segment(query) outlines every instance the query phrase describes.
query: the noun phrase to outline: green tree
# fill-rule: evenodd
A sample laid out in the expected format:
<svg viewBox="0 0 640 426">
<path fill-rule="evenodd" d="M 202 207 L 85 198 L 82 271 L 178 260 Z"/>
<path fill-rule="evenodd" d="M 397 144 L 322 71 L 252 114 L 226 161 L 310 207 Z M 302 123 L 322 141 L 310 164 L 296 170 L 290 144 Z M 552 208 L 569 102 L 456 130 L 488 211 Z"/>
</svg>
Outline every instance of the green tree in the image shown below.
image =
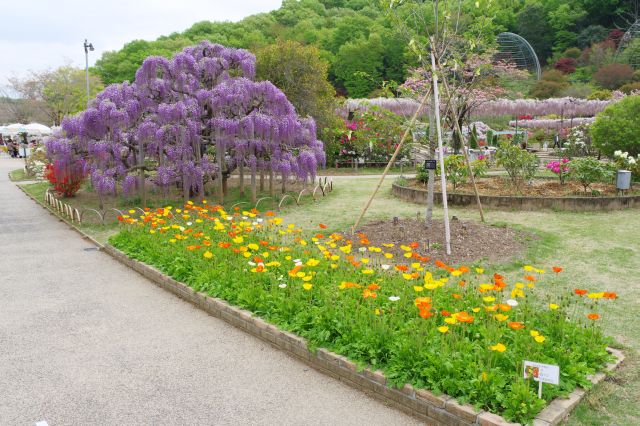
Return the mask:
<svg viewBox="0 0 640 426">
<path fill-rule="evenodd" d="M 332 132 L 337 126 L 340 121 L 335 112 L 336 105 L 334 89 L 328 80 L 328 63 L 320 59 L 318 49 L 312 46 L 306 46 L 294 41 L 278 40 L 276 44 L 270 45 L 256 51 L 257 63 L 257 77 L 262 80 L 268 80 L 281 89 L 296 108 L 299 115 L 313 117 L 316 121 L 320 138 L 326 141 L 332 140 L 334 136 Z"/>
<path fill-rule="evenodd" d="M 546 62 L 546 60 L 551 54 L 553 43 L 553 29 L 549 23 L 547 18 L 547 14 L 544 7 L 540 4 L 536 3 L 530 3 L 517 15 L 516 26 L 518 34 L 526 39 L 532 46 L 536 52 L 541 62 Z"/>
<path fill-rule="evenodd" d="M 41 109 L 55 125 L 59 125 L 63 117 L 74 114 L 86 108 L 87 103 L 85 70 L 66 65 L 52 71 L 32 72 L 30 76 L 22 79 L 18 78 L 10 78 L 9 82 L 13 90 L 20 94 L 22 98 L 31 101 Z M 90 96 L 92 100 L 104 87 L 99 77 L 90 74 Z"/>
<path fill-rule="evenodd" d="M 371 34 L 368 39 L 362 38 L 347 43 L 340 48 L 333 66 L 333 72 L 339 82 L 347 91 L 349 96 L 357 98 L 367 97 L 373 90 L 377 88 L 382 80 L 382 70 L 384 47 L 382 40 L 379 34 Z"/>
<path fill-rule="evenodd" d="M 614 152 L 618 150 L 628 153 L 633 156 L 640 154 L 640 96 L 629 96 L 618 102 L 607 107 L 602 113 L 598 114 L 595 122 L 591 127 L 591 134 L 594 144 L 601 152 L 610 157 L 613 157 Z"/>
</svg>

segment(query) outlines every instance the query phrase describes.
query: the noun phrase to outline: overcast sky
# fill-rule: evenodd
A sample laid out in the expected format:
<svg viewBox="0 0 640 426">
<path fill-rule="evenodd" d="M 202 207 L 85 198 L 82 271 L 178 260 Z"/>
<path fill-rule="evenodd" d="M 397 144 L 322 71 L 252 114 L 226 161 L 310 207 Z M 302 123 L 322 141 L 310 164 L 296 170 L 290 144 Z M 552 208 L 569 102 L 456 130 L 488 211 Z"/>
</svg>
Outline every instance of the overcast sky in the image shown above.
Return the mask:
<svg viewBox="0 0 640 426">
<path fill-rule="evenodd" d="M 125 43 L 135 39 L 153 40 L 159 36 L 185 30 L 194 23 L 202 20 L 221 21 L 237 21 L 246 16 L 279 8 L 282 0 L 93 0 L 0 0 L 0 86 L 6 84 L 7 78 L 13 75 L 24 76 L 31 70 L 42 70 L 55 68 L 68 62 L 84 68 L 85 60 L 83 45 L 85 37 L 94 45 L 95 51 L 90 53 L 90 66 L 106 51 L 120 49 Z"/>
</svg>

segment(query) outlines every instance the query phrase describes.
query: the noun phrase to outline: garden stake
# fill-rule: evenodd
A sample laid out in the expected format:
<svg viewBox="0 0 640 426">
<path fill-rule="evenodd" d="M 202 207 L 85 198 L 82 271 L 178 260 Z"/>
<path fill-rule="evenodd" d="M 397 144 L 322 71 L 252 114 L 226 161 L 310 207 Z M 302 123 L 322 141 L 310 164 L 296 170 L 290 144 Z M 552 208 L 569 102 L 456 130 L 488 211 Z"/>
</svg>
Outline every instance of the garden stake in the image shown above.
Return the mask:
<svg viewBox="0 0 640 426">
<path fill-rule="evenodd" d="M 433 80 L 433 86 L 435 106 L 434 110 L 438 140 L 439 158 L 441 174 L 442 199 L 444 214 L 446 252 L 447 256 L 451 254 L 450 234 L 450 229 L 448 213 L 448 206 L 446 182 L 444 162 L 444 152 L 442 138 L 442 132 L 440 119 L 440 104 L 438 88 L 438 83 L 437 68 L 433 49 L 431 49 L 431 57 Z"/>
<path fill-rule="evenodd" d="M 370 206 L 394 162 L 404 143 L 415 123 L 419 114 L 430 97 L 431 91 L 428 91 L 424 96 L 419 106 L 415 112 L 406 129 L 401 140 L 398 145 L 394 153 L 386 167 L 373 193 L 366 204 L 357 220 L 352 228 L 352 233 L 354 233 Z"/>
</svg>

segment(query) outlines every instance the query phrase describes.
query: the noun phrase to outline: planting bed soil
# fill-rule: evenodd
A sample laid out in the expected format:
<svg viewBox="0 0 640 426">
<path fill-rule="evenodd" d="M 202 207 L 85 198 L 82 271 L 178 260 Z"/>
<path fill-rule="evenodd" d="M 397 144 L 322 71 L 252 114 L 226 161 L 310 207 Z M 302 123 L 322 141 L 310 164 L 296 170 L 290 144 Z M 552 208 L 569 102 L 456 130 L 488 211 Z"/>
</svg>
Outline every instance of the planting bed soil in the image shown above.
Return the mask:
<svg viewBox="0 0 640 426">
<path fill-rule="evenodd" d="M 372 222 L 361 227 L 358 232 L 365 234 L 372 245 L 395 244 L 393 248 L 386 249 L 400 257 L 404 252 L 400 246 L 410 241 L 417 242 L 420 246 L 417 251 L 433 260 L 440 260 L 448 264 L 456 265 L 484 260 L 501 263 L 517 257 L 524 254 L 528 242 L 536 237 L 525 232 L 506 227 L 499 227 L 468 221 L 459 220 L 455 217 L 450 221 L 452 254 L 446 256 L 444 220 L 434 220 L 431 228 L 427 228 L 424 220 L 408 219 L 381 221 Z M 353 239 L 354 245 L 358 245 L 360 240 L 357 236 Z"/>
</svg>

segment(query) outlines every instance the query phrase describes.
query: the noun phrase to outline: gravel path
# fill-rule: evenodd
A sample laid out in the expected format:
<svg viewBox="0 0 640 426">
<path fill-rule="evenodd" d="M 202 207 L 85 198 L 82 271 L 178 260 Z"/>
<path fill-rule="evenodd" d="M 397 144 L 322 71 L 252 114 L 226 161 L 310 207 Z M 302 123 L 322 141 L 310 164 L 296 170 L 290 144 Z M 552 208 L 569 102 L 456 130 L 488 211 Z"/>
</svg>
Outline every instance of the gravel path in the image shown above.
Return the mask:
<svg viewBox="0 0 640 426">
<path fill-rule="evenodd" d="M 20 166 L 15 160 L 0 157 L 0 355 L 0 425 L 31 425 L 44 420 L 50 425 L 254 425 L 412 425 L 417 421 L 313 370 L 262 342 L 204 313 L 157 287 L 144 278 L 97 251 L 28 198 L 8 180 L 7 171 Z"/>
</svg>

